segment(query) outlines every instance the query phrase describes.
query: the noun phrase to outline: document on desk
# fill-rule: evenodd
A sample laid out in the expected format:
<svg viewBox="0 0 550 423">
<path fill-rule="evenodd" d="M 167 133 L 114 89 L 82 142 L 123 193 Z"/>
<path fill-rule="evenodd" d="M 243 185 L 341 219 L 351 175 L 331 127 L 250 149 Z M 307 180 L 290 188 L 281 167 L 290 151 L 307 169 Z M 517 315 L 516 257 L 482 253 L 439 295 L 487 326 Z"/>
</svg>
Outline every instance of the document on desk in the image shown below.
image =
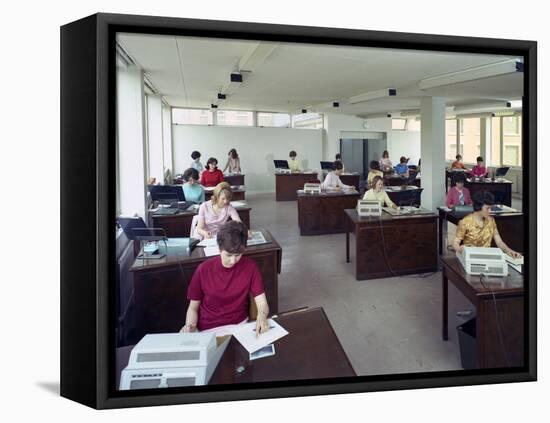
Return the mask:
<svg viewBox="0 0 550 423">
<path fill-rule="evenodd" d="M 285 329 L 272 319 L 268 319 L 268 324 L 270 329 L 266 332 L 256 337 L 256 322 L 251 322 L 243 325 L 239 325 L 233 329 L 233 334 L 243 347 L 250 353 L 257 351 L 266 346 L 287 335 L 289 333 Z"/>
<path fill-rule="evenodd" d="M 220 251 L 218 246 L 217 245 L 215 246 L 205 247 L 204 250 L 204 254 L 208 257 L 219 255 L 220 255 Z"/>
<path fill-rule="evenodd" d="M 259 245 L 268 243 L 263 234 L 261 231 L 251 231 L 251 236 L 247 241 L 247 246 Z"/>
<path fill-rule="evenodd" d="M 243 201 L 231 201 L 230 203 L 234 208 L 241 207 L 246 207 L 247 205 L 247 203 Z"/>
<path fill-rule="evenodd" d="M 201 241 L 197 244 L 197 246 L 202 247 L 216 247 L 217 245 L 217 239 L 214 237 L 210 238 L 206 238 Z"/>
</svg>

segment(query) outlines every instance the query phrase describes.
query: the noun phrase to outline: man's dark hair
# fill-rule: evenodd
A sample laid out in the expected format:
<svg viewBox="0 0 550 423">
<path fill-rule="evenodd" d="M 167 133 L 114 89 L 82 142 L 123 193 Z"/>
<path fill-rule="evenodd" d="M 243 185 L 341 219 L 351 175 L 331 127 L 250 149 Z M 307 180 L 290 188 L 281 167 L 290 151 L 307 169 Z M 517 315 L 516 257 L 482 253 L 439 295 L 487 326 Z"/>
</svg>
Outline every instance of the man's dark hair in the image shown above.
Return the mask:
<svg viewBox="0 0 550 423">
<path fill-rule="evenodd" d="M 335 157 L 336 160 L 341 160 L 341 154 L 339 153 L 337 153 Z"/>
<path fill-rule="evenodd" d="M 452 177 L 453 184 L 460 183 L 465 184 L 466 179 L 464 174 L 461 172 L 456 172 Z"/>
<path fill-rule="evenodd" d="M 481 162 L 479 161 L 483 162 L 483 157 L 482 156 L 478 156 L 476 159 L 477 162 Z"/>
<path fill-rule="evenodd" d="M 400 164 L 406 164 L 407 162 L 407 158 L 403 156 L 401 156 L 400 159 Z"/>
<path fill-rule="evenodd" d="M 462 156 L 459 154 L 458 153 L 455 157 L 457 161 L 458 160 L 462 159 Z"/>
<path fill-rule="evenodd" d="M 297 154 L 293 149 L 291 152 L 290 150 L 289 157 L 296 157 L 297 155 Z"/>
<path fill-rule="evenodd" d="M 194 160 L 201 157 L 201 156 L 200 152 L 196 151 L 193 151 L 191 154 L 191 158 Z"/>
<path fill-rule="evenodd" d="M 487 191 L 478 191 L 473 197 L 473 207 L 474 211 L 480 211 L 484 205 L 492 206 L 493 205 L 495 200 L 494 196 L 491 192 Z"/>
<path fill-rule="evenodd" d="M 338 161 L 334 161 L 333 164 L 333 170 L 339 170 L 343 169 L 343 166 L 342 162 Z"/>
<path fill-rule="evenodd" d="M 248 235 L 248 229 L 242 222 L 232 221 L 228 221 L 220 228 L 217 234 L 217 243 L 221 252 L 223 250 L 231 254 L 239 254 L 243 253 L 246 247 Z"/>
<path fill-rule="evenodd" d="M 183 179 L 188 182 L 189 178 L 193 178 L 196 181 L 198 181 L 199 177 L 199 173 L 196 169 L 192 168 L 188 168 L 183 174 Z"/>
<path fill-rule="evenodd" d="M 378 161 L 374 160 L 373 159 L 370 163 L 370 169 L 375 170 L 380 170 L 380 165 Z"/>
</svg>

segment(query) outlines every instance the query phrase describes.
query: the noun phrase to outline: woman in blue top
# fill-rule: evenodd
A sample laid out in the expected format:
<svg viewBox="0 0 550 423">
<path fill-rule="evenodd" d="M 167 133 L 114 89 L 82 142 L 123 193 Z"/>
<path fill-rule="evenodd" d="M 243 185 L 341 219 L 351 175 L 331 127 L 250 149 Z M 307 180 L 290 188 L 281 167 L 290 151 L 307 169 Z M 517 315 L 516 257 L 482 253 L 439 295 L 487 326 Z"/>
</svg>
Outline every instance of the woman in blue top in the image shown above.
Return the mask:
<svg viewBox="0 0 550 423">
<path fill-rule="evenodd" d="M 183 185 L 183 189 L 186 201 L 195 203 L 196 204 L 202 204 L 205 200 L 205 194 L 202 185 L 198 182 L 199 178 L 199 173 L 196 169 L 190 168 L 185 171 L 182 178 L 186 181 Z"/>
<path fill-rule="evenodd" d="M 401 158 L 400 156 L 400 162 L 399 164 L 395 166 L 395 171 L 397 175 L 408 176 L 408 160 L 406 157 L 402 156 Z"/>
</svg>

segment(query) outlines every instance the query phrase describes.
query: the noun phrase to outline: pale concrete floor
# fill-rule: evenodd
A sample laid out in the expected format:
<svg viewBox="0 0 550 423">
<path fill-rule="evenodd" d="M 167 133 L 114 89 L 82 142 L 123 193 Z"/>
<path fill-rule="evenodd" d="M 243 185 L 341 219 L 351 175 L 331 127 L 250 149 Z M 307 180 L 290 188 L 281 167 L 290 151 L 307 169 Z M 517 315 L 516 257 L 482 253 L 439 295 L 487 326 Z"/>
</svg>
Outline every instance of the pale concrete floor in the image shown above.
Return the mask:
<svg viewBox="0 0 550 423">
<path fill-rule="evenodd" d="M 297 202 L 276 202 L 273 194 L 248 196 L 247 200 L 251 208 L 251 225 L 253 229 L 266 229 L 270 231 L 283 249 L 282 270 L 279 276 L 279 310 L 284 311 L 304 306 L 323 307 L 357 374 L 368 375 L 453 370 L 461 370 L 460 357 L 455 327 L 465 320 L 456 316 L 457 311 L 474 310 L 473 306 L 453 286 L 449 285 L 449 341 L 445 342 L 441 339 L 442 303 L 441 271 L 423 278 L 407 276 L 363 281 L 357 281 L 354 276 L 354 236 L 351 237 L 351 263 L 345 263 L 345 234 L 301 237 L 298 231 Z M 449 224 L 449 237 L 454 233 L 454 225 Z"/>
</svg>

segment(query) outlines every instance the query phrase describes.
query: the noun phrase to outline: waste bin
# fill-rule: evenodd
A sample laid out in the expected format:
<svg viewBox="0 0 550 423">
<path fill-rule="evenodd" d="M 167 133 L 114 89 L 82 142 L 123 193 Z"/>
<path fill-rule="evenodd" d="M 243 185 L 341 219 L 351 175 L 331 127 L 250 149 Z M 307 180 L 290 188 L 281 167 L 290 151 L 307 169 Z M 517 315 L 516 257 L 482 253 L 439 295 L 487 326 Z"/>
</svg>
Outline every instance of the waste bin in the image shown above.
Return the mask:
<svg viewBox="0 0 550 423">
<path fill-rule="evenodd" d="M 457 327 L 458 338 L 461 358 L 461 362 L 463 369 L 477 369 L 476 340 L 476 319 L 475 317 L 467 321 Z"/>
</svg>

